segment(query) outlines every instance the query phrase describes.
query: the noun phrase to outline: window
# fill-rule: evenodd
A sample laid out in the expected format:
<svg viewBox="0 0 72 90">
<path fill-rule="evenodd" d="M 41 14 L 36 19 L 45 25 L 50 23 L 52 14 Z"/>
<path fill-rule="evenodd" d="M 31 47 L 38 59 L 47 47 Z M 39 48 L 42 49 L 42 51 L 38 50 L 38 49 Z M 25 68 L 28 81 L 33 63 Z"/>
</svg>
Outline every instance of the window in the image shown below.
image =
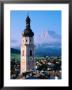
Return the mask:
<svg viewBox="0 0 72 90">
<path fill-rule="evenodd" d="M 24 56 L 24 51 L 23 49 L 22 56 Z"/>
<path fill-rule="evenodd" d="M 32 56 L 32 50 L 30 50 L 30 56 Z"/>
<path fill-rule="evenodd" d="M 27 43 L 27 40 L 26 41 Z"/>
</svg>

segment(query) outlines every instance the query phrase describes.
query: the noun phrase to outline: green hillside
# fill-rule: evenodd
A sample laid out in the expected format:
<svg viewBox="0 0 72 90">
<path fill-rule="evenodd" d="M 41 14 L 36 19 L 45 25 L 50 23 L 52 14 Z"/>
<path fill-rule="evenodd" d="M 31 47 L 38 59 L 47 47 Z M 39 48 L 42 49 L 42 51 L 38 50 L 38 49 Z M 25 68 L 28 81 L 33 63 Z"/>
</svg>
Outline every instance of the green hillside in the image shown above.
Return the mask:
<svg viewBox="0 0 72 90">
<path fill-rule="evenodd" d="M 15 53 L 11 53 L 11 60 L 20 61 L 20 54 L 16 53 L 15 55 Z"/>
</svg>

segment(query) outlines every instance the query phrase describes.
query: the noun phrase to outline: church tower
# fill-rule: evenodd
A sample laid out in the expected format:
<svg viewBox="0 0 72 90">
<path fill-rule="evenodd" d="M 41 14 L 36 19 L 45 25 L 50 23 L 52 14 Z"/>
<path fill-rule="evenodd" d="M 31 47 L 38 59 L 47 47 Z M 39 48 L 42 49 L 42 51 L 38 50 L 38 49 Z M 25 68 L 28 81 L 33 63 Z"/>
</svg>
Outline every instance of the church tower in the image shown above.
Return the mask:
<svg viewBox="0 0 72 90">
<path fill-rule="evenodd" d="M 22 34 L 22 38 L 21 49 L 21 68 L 20 73 L 22 74 L 24 72 L 34 70 L 35 66 L 34 55 L 34 34 L 31 29 L 30 27 L 30 23 L 31 21 L 29 16 L 27 16 L 26 21 L 26 28 Z"/>
</svg>

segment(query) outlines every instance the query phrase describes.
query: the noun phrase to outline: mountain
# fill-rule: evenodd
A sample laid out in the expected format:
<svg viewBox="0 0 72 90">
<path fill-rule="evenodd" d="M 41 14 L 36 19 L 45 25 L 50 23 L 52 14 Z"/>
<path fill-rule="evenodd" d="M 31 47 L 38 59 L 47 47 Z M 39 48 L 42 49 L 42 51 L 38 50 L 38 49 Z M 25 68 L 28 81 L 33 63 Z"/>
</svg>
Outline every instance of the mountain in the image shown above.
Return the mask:
<svg viewBox="0 0 72 90">
<path fill-rule="evenodd" d="M 37 35 L 35 35 L 34 40 L 35 38 L 34 42 L 35 40 L 35 44 L 42 44 L 40 45 L 45 44 L 47 44 L 45 43 L 50 44 L 54 44 L 52 45 L 56 44 L 61 43 L 61 35 L 56 32 L 57 31 L 51 30 L 44 30 L 42 31 L 40 32 L 42 33 L 37 33 Z"/>
<path fill-rule="evenodd" d="M 11 48 L 11 53 L 20 54 L 20 50 L 19 49 Z"/>
<path fill-rule="evenodd" d="M 40 48 L 36 48 L 35 51 L 35 55 L 38 56 L 61 56 L 61 48 L 44 48 L 46 47 L 42 48 L 38 47 Z"/>
<path fill-rule="evenodd" d="M 61 48 L 54 48 L 42 47 L 39 47 L 35 48 L 35 56 L 42 56 L 40 57 L 45 56 L 61 56 Z M 11 53 L 20 54 L 20 50 L 19 49 L 11 48 Z"/>
<path fill-rule="evenodd" d="M 61 56 L 61 44 L 60 43 L 56 43 L 52 44 L 44 43 L 46 44 L 37 44 L 35 48 L 35 55 L 38 56 Z"/>
</svg>

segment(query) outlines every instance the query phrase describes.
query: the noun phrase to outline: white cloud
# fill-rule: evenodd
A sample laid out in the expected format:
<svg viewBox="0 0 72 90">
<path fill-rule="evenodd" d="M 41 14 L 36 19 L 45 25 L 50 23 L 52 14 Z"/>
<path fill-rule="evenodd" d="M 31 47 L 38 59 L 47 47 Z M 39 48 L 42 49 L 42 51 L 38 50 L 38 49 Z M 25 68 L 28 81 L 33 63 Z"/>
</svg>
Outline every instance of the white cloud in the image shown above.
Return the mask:
<svg viewBox="0 0 72 90">
<path fill-rule="evenodd" d="M 45 43 L 50 44 L 56 43 L 60 43 L 61 41 L 60 42 L 61 38 L 59 37 L 58 36 L 53 30 L 53 34 L 51 30 L 51 34 L 49 30 L 49 33 L 48 30 L 42 30 L 42 32 L 38 34 L 37 32 L 37 35 L 35 37 L 35 43 L 37 44 L 41 44 Z"/>
</svg>

